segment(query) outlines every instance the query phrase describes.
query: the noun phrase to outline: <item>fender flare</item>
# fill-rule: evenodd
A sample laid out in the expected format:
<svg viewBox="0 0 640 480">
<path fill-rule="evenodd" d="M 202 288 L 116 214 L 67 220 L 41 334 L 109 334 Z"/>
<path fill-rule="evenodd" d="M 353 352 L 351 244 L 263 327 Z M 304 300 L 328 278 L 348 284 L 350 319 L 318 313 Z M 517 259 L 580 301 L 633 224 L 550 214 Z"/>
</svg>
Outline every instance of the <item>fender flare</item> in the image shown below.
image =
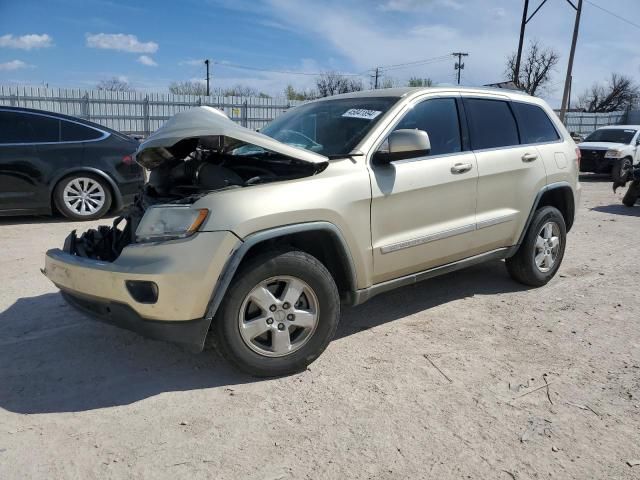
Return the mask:
<svg viewBox="0 0 640 480">
<path fill-rule="evenodd" d="M 522 243 L 532 221 L 541 199 L 546 192 L 554 190 L 567 188 L 573 193 L 571 186 L 568 181 L 561 181 L 549 184 L 541 188 L 537 194 L 523 229 L 518 240 L 517 244 L 512 247 L 511 248 L 510 256 L 514 254 Z M 573 214 L 575 218 L 575 204 L 574 205 Z M 575 203 L 575 197 L 573 197 L 574 203 Z"/>
<path fill-rule="evenodd" d="M 107 181 L 113 193 L 113 203 L 110 210 L 117 212 L 123 207 L 123 201 L 121 192 L 114 180 L 105 172 L 97 168 L 84 166 L 85 167 L 73 167 L 57 173 L 56 174 L 49 183 L 49 196 L 52 208 L 53 204 L 52 198 L 54 190 L 58 183 L 64 178 L 72 174 L 85 172 L 87 173 L 91 173 L 100 177 Z"/>
<path fill-rule="evenodd" d="M 353 293 L 349 294 L 352 299 L 357 285 L 356 271 L 349 248 L 339 228 L 331 222 L 319 221 L 282 226 L 257 232 L 249 235 L 242 240 L 238 247 L 231 255 L 227 261 L 217 282 L 212 291 L 205 316 L 209 321 L 213 319 L 223 299 L 240 264 L 249 250 L 258 243 L 287 235 L 312 231 L 322 231 L 330 233 L 341 247 L 341 259 L 346 262 L 348 277 L 348 282 Z"/>
</svg>

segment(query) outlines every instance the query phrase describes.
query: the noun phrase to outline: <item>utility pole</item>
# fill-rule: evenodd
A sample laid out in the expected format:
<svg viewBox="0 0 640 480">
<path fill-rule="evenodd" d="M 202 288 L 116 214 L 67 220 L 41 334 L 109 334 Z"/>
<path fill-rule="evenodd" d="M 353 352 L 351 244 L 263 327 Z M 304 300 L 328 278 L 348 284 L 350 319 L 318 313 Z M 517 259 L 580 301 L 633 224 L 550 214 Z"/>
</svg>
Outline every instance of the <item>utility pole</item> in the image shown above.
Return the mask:
<svg viewBox="0 0 640 480">
<path fill-rule="evenodd" d="M 526 24 L 527 22 L 527 17 L 529 0 L 524 0 L 524 5 L 522 18 L 521 22 L 520 31 L 519 41 L 514 74 L 515 81 L 514 83 L 518 83 L 520 67 L 523 45 Z"/>
<path fill-rule="evenodd" d="M 526 24 L 533 18 L 547 1 L 548 0 L 543 0 L 529 17 L 528 12 L 529 0 L 524 0 L 523 12 L 520 29 L 520 34 L 517 54 L 516 59 L 516 64 L 514 70 L 514 83 L 518 84 L 522 53 L 524 37 Z M 567 0 L 570 4 L 570 0 Z"/>
<path fill-rule="evenodd" d="M 379 67 L 377 67 L 375 68 L 374 79 L 374 89 L 378 89 L 379 70 Z"/>
<path fill-rule="evenodd" d="M 469 54 L 465 52 L 455 52 L 450 55 L 459 57 L 458 58 L 458 62 L 455 63 L 455 70 L 457 70 L 457 84 L 460 85 L 461 79 L 461 70 L 464 69 L 464 63 L 462 63 L 462 57 L 464 56 L 468 56 Z"/>
<path fill-rule="evenodd" d="M 209 59 L 206 59 L 204 62 L 206 66 L 206 96 L 209 96 L 210 94 L 210 82 L 209 67 L 210 63 Z"/>
<path fill-rule="evenodd" d="M 576 15 L 571 47 L 565 81 L 562 104 L 559 118 L 563 123 L 565 118 L 571 84 L 572 72 L 575 50 L 577 42 L 582 6 L 582 0 L 578 0 L 578 4 L 576 8 L 569 0 L 567 0 L 576 11 Z"/>
</svg>

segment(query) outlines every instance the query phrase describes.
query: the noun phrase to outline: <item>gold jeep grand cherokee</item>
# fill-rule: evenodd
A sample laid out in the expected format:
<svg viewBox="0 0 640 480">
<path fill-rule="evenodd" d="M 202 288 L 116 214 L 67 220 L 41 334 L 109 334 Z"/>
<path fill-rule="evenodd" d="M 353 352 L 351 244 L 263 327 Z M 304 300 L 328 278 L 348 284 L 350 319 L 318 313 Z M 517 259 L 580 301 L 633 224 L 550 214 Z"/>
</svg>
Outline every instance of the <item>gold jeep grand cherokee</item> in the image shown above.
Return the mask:
<svg viewBox="0 0 640 480">
<path fill-rule="evenodd" d="M 150 179 L 129 212 L 111 225 L 67 237 L 64 248 L 47 251 L 44 272 L 71 304 L 104 321 L 199 351 L 209 334 L 221 353 L 238 368 L 258 376 L 283 375 L 303 369 L 323 352 L 337 329 L 341 304 L 356 305 L 384 291 L 492 259 L 505 259 L 507 270 L 515 280 L 531 286 L 544 286 L 556 273 L 562 260 L 579 193 L 579 150 L 552 110 L 541 100 L 520 93 L 497 90 L 444 87 L 376 90 L 335 96 L 301 105 L 282 115 L 258 133 L 237 125 L 216 109 L 202 106 L 176 115 L 140 145 L 135 160 L 150 171 Z"/>
</svg>

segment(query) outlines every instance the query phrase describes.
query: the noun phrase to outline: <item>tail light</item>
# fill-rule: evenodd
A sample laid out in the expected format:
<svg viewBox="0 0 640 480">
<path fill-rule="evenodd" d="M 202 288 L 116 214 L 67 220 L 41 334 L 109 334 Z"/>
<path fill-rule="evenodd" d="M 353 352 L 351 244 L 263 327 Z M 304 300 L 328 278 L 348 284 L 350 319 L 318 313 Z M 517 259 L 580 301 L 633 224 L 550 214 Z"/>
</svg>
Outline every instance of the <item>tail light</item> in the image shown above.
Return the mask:
<svg viewBox="0 0 640 480">
<path fill-rule="evenodd" d="M 122 157 L 122 163 L 126 165 L 132 165 L 136 162 L 135 161 L 132 155 L 124 155 L 126 156 Z"/>
<path fill-rule="evenodd" d="M 581 158 L 581 152 L 579 148 L 577 146 L 575 150 L 576 152 L 576 157 L 578 172 L 580 168 Z"/>
</svg>

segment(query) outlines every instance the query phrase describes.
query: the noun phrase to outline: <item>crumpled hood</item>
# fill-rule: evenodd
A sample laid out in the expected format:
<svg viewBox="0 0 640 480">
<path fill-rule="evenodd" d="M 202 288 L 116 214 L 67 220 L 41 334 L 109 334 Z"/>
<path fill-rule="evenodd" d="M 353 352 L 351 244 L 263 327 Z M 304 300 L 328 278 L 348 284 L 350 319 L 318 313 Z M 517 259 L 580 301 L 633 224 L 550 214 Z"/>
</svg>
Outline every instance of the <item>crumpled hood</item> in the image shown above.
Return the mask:
<svg viewBox="0 0 640 480">
<path fill-rule="evenodd" d="M 587 150 L 590 149 L 597 150 L 622 149 L 629 146 L 623 143 L 603 142 L 583 142 L 578 144 L 578 148 Z"/>
<path fill-rule="evenodd" d="M 225 144 L 235 148 L 245 145 L 254 145 L 285 156 L 317 165 L 322 165 L 328 163 L 328 158 L 319 154 L 300 148 L 285 144 L 265 135 L 241 126 L 231 120 L 221 111 L 209 106 L 202 106 L 193 108 L 175 115 L 139 145 L 136 154 L 136 159 L 144 166 L 151 168 L 158 166 L 158 156 L 154 155 L 153 167 L 145 166 L 145 155 L 154 149 L 168 148 L 185 139 L 200 137 L 224 137 Z"/>
</svg>

